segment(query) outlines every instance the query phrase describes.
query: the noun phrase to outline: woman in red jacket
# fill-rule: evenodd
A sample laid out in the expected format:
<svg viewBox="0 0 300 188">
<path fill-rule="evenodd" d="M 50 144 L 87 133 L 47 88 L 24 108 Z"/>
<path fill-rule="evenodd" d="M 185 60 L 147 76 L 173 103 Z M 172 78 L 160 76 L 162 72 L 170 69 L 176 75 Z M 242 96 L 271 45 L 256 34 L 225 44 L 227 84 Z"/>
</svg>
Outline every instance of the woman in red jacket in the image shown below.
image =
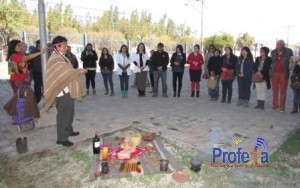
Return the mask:
<svg viewBox="0 0 300 188">
<path fill-rule="evenodd" d="M 204 61 L 203 57 L 199 52 L 200 47 L 197 43 L 194 47 L 194 52 L 190 54 L 189 55 L 186 63 L 190 65 L 189 74 L 190 72 L 191 90 L 191 97 L 194 97 L 195 95 L 195 90 L 196 92 L 196 97 L 199 97 L 200 91 L 200 85 L 202 70 L 201 68 L 204 63 Z"/>
<path fill-rule="evenodd" d="M 19 88 L 24 85 L 30 85 L 30 76 L 28 68 L 28 61 L 46 52 L 44 49 L 39 52 L 28 55 L 24 55 L 24 51 L 20 40 L 12 40 L 11 42 L 10 40 L 8 47 L 7 60 L 10 65 L 10 83 L 13 90 L 13 93 L 16 94 Z"/>
</svg>

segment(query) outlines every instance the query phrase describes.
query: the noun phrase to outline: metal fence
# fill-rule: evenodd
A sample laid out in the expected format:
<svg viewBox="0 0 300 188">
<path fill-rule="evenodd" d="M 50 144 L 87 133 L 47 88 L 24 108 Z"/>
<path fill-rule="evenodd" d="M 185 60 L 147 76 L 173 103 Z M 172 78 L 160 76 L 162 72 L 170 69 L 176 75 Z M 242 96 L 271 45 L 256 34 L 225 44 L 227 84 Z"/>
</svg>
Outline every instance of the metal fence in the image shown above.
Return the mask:
<svg viewBox="0 0 300 188">
<path fill-rule="evenodd" d="M 105 47 L 108 48 L 111 53 L 111 54 L 116 55 L 119 50 L 121 46 L 121 45 L 126 44 L 132 52 L 135 51 L 136 48 L 139 43 L 142 42 L 144 43 L 148 51 L 152 50 L 153 49 L 155 50 L 158 43 L 160 42 L 164 43 L 165 49 L 166 52 L 172 53 L 174 52 L 177 45 L 180 44 L 183 46 L 185 52 L 188 53 L 192 52 L 193 48 L 193 43 L 178 43 L 174 42 L 158 41 L 138 41 L 116 40 L 100 38 L 88 38 L 90 37 L 85 35 L 81 35 L 61 34 L 64 36 L 68 39 L 68 43 L 71 44 L 78 44 L 83 46 L 84 47 L 87 43 L 91 43 L 94 47 L 97 53 L 101 53 L 101 49 Z M 24 33 L 20 33 L 19 37 L 30 46 L 35 44 L 35 40 L 36 42 L 39 38 L 39 34 L 37 33 L 32 33 L 22 32 Z M 53 34 L 48 34 L 47 37 L 48 41 L 52 41 L 55 36 L 58 36 Z"/>
</svg>

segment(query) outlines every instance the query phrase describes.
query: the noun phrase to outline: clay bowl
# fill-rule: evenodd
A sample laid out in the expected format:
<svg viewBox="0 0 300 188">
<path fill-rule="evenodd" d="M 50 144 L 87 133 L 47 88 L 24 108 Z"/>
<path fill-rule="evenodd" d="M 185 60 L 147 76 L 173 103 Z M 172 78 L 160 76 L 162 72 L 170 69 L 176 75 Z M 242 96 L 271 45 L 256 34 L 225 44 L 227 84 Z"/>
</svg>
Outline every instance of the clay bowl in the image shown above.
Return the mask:
<svg viewBox="0 0 300 188">
<path fill-rule="evenodd" d="M 143 140 L 148 141 L 153 141 L 155 139 L 156 135 L 155 133 L 151 133 L 143 136 Z"/>
</svg>

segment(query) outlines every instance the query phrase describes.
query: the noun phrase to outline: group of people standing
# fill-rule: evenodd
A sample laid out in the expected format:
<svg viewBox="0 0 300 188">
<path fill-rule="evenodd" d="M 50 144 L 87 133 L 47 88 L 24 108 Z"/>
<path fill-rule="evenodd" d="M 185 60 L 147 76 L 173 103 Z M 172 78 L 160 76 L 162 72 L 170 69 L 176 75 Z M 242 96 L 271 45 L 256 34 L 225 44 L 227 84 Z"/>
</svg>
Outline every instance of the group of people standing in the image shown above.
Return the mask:
<svg viewBox="0 0 300 188">
<path fill-rule="evenodd" d="M 122 45 L 117 56 L 117 73 L 120 79 L 121 97 L 128 98 L 129 78 L 132 74 L 130 66 L 134 64 L 135 82 L 139 97 L 144 97 L 147 84 L 147 74 L 149 70 L 153 96 L 157 98 L 159 80 L 162 79 L 162 97 L 168 97 L 167 74 L 169 62 L 172 69 L 173 77 L 173 97 L 180 97 L 182 86 L 183 74 L 187 63 L 189 67 L 191 97 L 200 97 L 200 84 L 201 78 L 209 79 L 213 78 L 216 82 L 215 87 L 208 90 L 212 101 L 217 101 L 219 96 L 219 81 L 222 85 L 222 103 L 231 103 L 233 90 L 233 82 L 237 77 L 238 89 L 238 100 L 237 105 L 247 107 L 249 103 L 252 83 L 255 83 L 257 95 L 257 104 L 255 108 L 263 109 L 266 98 L 267 89 L 273 88 L 273 110 L 285 111 L 286 96 L 289 80 L 291 79 L 290 85 L 293 90 L 294 102 L 292 113 L 297 113 L 300 106 L 300 58 L 294 58 L 292 50 L 285 47 L 284 41 L 278 40 L 275 50 L 271 51 L 271 57 L 268 56 L 270 51 L 268 47 L 261 47 L 259 56 L 254 60 L 249 47 L 242 47 L 240 57 L 235 56 L 230 46 L 225 48 L 225 54 L 221 57 L 221 50 L 216 49 L 214 45 L 209 45 L 209 50 L 204 59 L 200 52 L 200 45 L 195 45 L 193 51 L 186 57 L 182 46 L 178 45 L 170 59 L 168 54 L 164 49 L 164 44 L 158 43 L 156 51 L 151 50 L 150 57 L 146 52 L 146 48 L 143 42 L 139 44 L 132 58 L 126 45 Z M 45 95 L 45 107 L 48 111 L 56 101 L 57 115 L 57 143 L 67 147 L 74 144 L 68 140 L 69 136 L 76 136 L 81 133 L 74 131 L 72 125 L 74 117 L 74 99 L 80 100 L 88 93 L 91 84 L 94 94 L 96 94 L 95 86 L 96 64 L 98 57 L 91 44 L 87 45 L 81 56 L 83 63 L 83 69 L 79 69 L 76 57 L 71 51 L 66 37 L 58 36 L 53 39 L 50 57 L 47 66 L 45 90 L 43 86 L 40 55 L 48 51 L 40 48 L 38 40 L 36 44 L 36 49 L 30 54 L 26 54 L 26 47 L 20 40 L 12 40 L 9 44 L 7 60 L 10 68 L 10 82 L 14 95 L 22 85 L 30 85 L 30 74 L 29 67 L 32 67 L 35 93 L 37 102 Z M 107 95 L 114 96 L 113 76 L 114 64 L 114 59 L 107 48 L 103 48 L 99 61 L 99 66 L 102 74 Z M 82 73 L 86 78 L 86 87 L 82 88 Z M 205 73 L 202 74 L 203 64 Z"/>
<path fill-rule="evenodd" d="M 285 42 L 282 40 L 278 40 L 275 49 L 271 52 L 271 56 L 269 56 L 270 50 L 267 46 L 260 49 L 260 56 L 254 60 L 249 47 L 242 47 L 240 56 L 238 57 L 233 54 L 230 47 L 225 47 L 225 54 L 221 57 L 220 49 L 216 49 L 214 45 L 209 46 L 209 52 L 206 56 L 205 73 L 204 77 L 207 75 L 214 78 L 217 83 L 215 89 L 209 89 L 209 93 L 212 101 L 218 100 L 219 92 L 219 82 L 221 79 L 222 87 L 222 98 L 221 102 L 225 104 L 227 96 L 227 103 L 231 103 L 232 95 L 232 85 L 235 78 L 237 78 L 238 88 L 238 100 L 237 105 L 248 107 L 251 93 L 251 86 L 253 82 L 256 89 L 257 97 L 257 102 L 256 109 L 265 109 L 265 102 L 267 95 L 267 90 L 272 88 L 273 100 L 272 109 L 284 112 L 286 105 L 286 97 L 289 79 L 291 79 L 290 85 L 293 90 L 294 96 L 294 101 L 292 113 L 297 113 L 299 108 L 300 100 L 300 62 L 299 58 L 293 58 L 293 53 L 291 49 L 285 47 Z"/>
</svg>

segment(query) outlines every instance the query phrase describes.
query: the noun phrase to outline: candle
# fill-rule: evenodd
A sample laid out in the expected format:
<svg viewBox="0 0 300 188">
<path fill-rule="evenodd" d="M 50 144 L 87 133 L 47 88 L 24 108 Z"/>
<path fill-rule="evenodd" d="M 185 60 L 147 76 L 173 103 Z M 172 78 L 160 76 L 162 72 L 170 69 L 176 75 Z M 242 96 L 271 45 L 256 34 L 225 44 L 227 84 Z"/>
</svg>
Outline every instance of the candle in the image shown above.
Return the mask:
<svg viewBox="0 0 300 188">
<path fill-rule="evenodd" d="M 102 160 L 107 160 L 108 158 L 108 147 L 103 147 L 102 152 Z"/>
</svg>

